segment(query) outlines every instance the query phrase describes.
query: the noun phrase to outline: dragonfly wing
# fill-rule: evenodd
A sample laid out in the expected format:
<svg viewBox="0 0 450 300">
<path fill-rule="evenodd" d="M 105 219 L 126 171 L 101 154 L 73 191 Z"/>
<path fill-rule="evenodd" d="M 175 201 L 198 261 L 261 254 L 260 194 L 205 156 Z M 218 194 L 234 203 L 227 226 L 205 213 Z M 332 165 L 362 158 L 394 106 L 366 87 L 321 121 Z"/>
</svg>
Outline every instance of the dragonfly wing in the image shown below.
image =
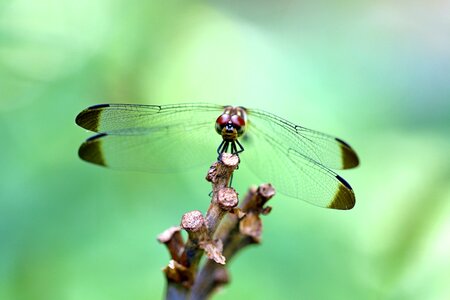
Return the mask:
<svg viewBox="0 0 450 300">
<path fill-rule="evenodd" d="M 80 112 L 76 118 L 76 123 L 80 126 L 88 130 L 96 132 L 106 132 L 109 134 L 140 134 L 144 131 L 152 131 L 157 130 L 162 127 L 167 127 L 183 125 L 189 126 L 190 123 L 209 121 L 214 125 L 216 119 L 223 110 L 223 106 L 211 104 L 196 103 L 196 104 L 153 105 L 129 104 L 103 104 L 92 106 Z"/>
<path fill-rule="evenodd" d="M 249 124 L 248 126 L 250 130 L 254 127 L 264 134 L 270 136 L 286 149 L 291 149 L 301 155 L 309 158 L 320 164 L 333 169 L 347 169 L 356 167 L 359 163 L 358 156 L 349 144 L 340 139 L 323 133 L 308 129 L 290 122 L 265 111 L 257 110 L 248 110 L 249 116 Z"/>
<path fill-rule="evenodd" d="M 276 136 L 268 135 L 265 130 L 260 130 L 256 125 L 249 129 L 247 138 L 241 141 L 246 150 L 241 154 L 242 167 L 247 167 L 253 171 L 258 177 L 273 184 L 276 189 L 282 193 L 292 197 L 297 198 L 318 206 L 339 209 L 351 209 L 355 203 L 355 195 L 350 185 L 340 176 L 314 160 L 306 156 L 295 148 L 287 148 L 280 141 L 281 136 Z"/>
<path fill-rule="evenodd" d="M 206 165 L 215 160 L 217 155 L 216 150 L 222 139 L 214 130 L 215 119 L 220 115 L 222 107 L 217 105 L 199 104 L 170 105 L 164 106 L 117 104 L 110 104 L 91 107 L 81 112 L 76 119 L 77 124 L 84 128 L 101 133 L 86 140 L 80 147 L 78 156 L 89 162 L 117 169 L 156 172 L 171 172 L 201 165 Z"/>
</svg>

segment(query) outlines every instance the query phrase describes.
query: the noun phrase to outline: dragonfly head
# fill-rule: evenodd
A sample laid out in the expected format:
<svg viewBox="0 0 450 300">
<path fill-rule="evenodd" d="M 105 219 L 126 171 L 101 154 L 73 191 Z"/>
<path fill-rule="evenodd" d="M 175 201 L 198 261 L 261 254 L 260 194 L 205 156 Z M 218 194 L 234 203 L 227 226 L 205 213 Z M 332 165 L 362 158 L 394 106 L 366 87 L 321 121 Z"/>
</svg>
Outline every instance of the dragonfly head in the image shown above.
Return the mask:
<svg viewBox="0 0 450 300">
<path fill-rule="evenodd" d="M 243 114 L 240 113 L 239 108 L 228 107 L 224 109 L 224 113 L 217 118 L 215 127 L 218 134 L 221 135 L 224 140 L 230 141 L 234 141 L 239 137 L 245 132 L 246 122 Z"/>
</svg>

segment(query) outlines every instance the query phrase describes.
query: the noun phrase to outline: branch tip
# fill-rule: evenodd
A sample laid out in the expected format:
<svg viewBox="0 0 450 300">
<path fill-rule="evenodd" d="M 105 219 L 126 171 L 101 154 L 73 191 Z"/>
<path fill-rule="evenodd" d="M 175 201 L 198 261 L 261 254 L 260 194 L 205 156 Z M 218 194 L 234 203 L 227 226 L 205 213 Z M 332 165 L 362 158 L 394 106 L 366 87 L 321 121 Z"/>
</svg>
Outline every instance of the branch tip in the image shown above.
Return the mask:
<svg viewBox="0 0 450 300">
<path fill-rule="evenodd" d="M 232 168 L 236 168 L 240 161 L 239 158 L 239 156 L 235 154 L 226 153 L 222 153 L 221 156 L 221 163 L 225 166 Z"/>
<path fill-rule="evenodd" d="M 205 219 L 200 211 L 191 211 L 183 215 L 181 223 L 182 228 L 186 230 L 188 234 L 188 239 L 185 245 L 184 250 L 180 258 L 182 265 L 186 266 L 192 274 L 193 278 L 201 258 L 203 251 L 200 246 L 201 243 L 209 240 L 205 223 Z"/>
<path fill-rule="evenodd" d="M 204 226 L 205 222 L 205 220 L 201 212 L 196 210 L 197 211 L 192 211 L 184 214 L 182 218 L 181 225 L 182 228 L 189 232 L 194 232 L 198 231 Z"/>
<path fill-rule="evenodd" d="M 248 212 L 252 211 L 260 213 L 263 213 L 264 209 L 264 205 L 275 195 L 275 190 L 271 184 L 263 184 L 256 188 L 250 188 L 247 195 L 242 203 L 241 208 L 244 212 Z M 266 212 L 267 213 L 271 212 L 269 208 Z"/>
<path fill-rule="evenodd" d="M 174 226 L 169 228 L 160 234 L 157 239 L 159 242 L 165 244 L 170 254 L 172 259 L 176 261 L 179 261 L 181 253 L 183 252 L 184 248 L 184 243 L 180 230 L 182 229 L 178 226 Z"/>
<path fill-rule="evenodd" d="M 172 240 L 176 234 L 180 232 L 181 229 L 180 226 L 173 226 L 163 231 L 159 236 L 158 234 L 157 240 L 161 243 L 166 243 L 170 242 L 171 238 Z"/>
<path fill-rule="evenodd" d="M 262 197 L 266 199 L 266 201 L 272 198 L 275 194 L 275 190 L 271 184 L 269 183 L 265 184 L 261 184 L 258 188 L 257 191 L 261 196 Z"/>
<path fill-rule="evenodd" d="M 229 187 L 225 188 L 223 188 L 218 191 L 216 200 L 220 207 L 223 209 L 228 211 L 234 208 L 238 205 L 238 197 L 236 192 L 233 188 Z"/>
<path fill-rule="evenodd" d="M 239 162 L 239 158 L 236 154 L 222 153 L 221 156 L 221 160 L 215 162 L 211 166 L 206 176 L 206 180 L 214 184 L 213 185 L 214 191 L 220 188 L 228 186 L 228 183 L 234 170 L 238 168 Z"/>
</svg>

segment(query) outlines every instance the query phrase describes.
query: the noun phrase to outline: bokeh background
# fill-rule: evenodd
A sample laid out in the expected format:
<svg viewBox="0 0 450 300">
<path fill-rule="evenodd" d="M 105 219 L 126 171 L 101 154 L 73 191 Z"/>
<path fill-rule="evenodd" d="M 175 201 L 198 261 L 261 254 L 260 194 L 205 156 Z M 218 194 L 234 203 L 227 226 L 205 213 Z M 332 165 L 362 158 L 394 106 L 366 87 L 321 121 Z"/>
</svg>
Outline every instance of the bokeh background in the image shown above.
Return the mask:
<svg viewBox="0 0 450 300">
<path fill-rule="evenodd" d="M 74 124 L 75 115 L 84 108 L 97 103 L 116 102 L 158 104 L 202 101 L 223 104 L 237 104 L 271 111 L 298 124 L 338 136 L 349 142 L 360 153 L 361 167 L 339 173 L 353 185 L 358 203 L 352 211 L 332 211 L 279 195 L 273 201 L 274 210 L 264 221 L 263 245 L 242 252 L 230 265 L 232 283 L 217 295 L 217 299 L 449 299 L 450 289 L 450 3 L 442 0 L 418 1 L 171 1 L 48 1 L 13 0 L 0 3 L 0 299 L 84 299 L 160 299 L 164 293 L 165 283 L 161 270 L 169 258 L 164 247 L 156 242 L 156 234 L 177 223 L 184 212 L 196 209 L 207 210 L 210 185 L 203 179 L 209 166 L 181 173 L 160 175 L 113 171 L 84 163 L 77 156 L 78 146 L 90 134 Z M 235 181 L 240 193 L 244 193 L 248 183 L 236 176 Z"/>
</svg>

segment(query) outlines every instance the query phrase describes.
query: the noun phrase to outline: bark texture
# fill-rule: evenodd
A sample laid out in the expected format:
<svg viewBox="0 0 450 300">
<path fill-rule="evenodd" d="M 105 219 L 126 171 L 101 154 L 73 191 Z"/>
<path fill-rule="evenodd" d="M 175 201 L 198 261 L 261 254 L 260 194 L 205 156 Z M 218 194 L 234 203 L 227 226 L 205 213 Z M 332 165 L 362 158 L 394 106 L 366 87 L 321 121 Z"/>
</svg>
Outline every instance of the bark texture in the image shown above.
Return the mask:
<svg viewBox="0 0 450 300">
<path fill-rule="evenodd" d="M 262 222 L 260 216 L 270 213 L 271 207 L 265 204 L 274 196 L 275 191 L 270 184 L 263 184 L 256 188 L 250 188 L 246 196 L 238 208 L 238 193 L 229 185 L 233 172 L 237 169 L 239 162 L 239 156 L 223 153 L 220 161 L 215 162 L 209 169 L 206 178 L 212 185 L 212 197 L 210 205 L 205 216 L 199 211 L 192 211 L 183 215 L 180 226 L 175 226 L 166 230 L 158 236 L 158 241 L 166 245 L 171 258 L 168 264 L 163 270 L 167 282 L 167 286 L 165 299 L 173 300 L 178 299 L 209 299 L 216 290 L 230 281 L 226 265 L 234 255 L 249 245 L 260 243 L 262 231 Z M 183 228 L 188 234 L 188 238 L 185 242 L 180 233 Z M 201 267 L 201 259 L 204 253 L 207 258 Z"/>
</svg>

